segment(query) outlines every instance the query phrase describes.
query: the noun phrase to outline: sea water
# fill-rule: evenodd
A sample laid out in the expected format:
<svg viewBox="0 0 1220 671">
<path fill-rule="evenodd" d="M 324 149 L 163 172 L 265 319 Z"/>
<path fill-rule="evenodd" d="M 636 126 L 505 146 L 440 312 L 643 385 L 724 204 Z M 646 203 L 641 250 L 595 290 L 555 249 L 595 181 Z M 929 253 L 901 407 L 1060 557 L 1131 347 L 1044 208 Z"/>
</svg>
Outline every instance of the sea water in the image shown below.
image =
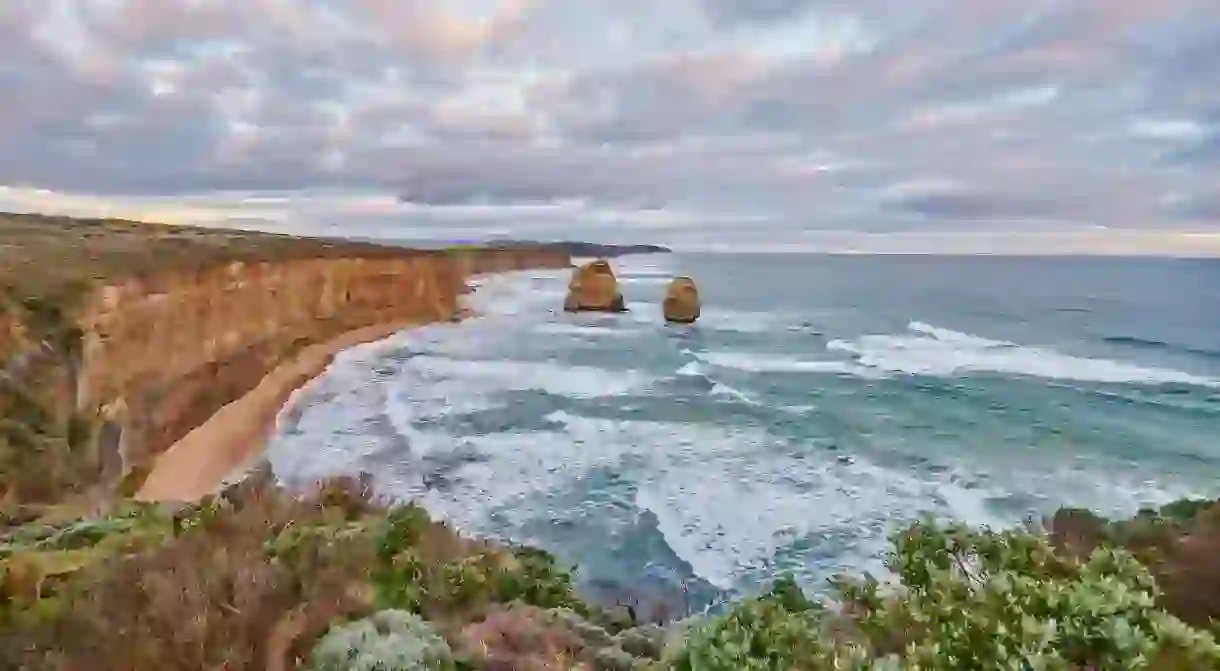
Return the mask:
<svg viewBox="0 0 1220 671">
<path fill-rule="evenodd" d="M 281 418 L 267 457 L 283 482 L 300 486 L 330 475 L 370 473 L 381 495 L 414 501 L 466 532 L 539 545 L 574 566 L 586 582 L 615 585 L 682 585 L 703 601 L 754 589 L 782 571 L 791 571 L 815 591 L 838 571 L 882 573 L 888 534 L 899 524 L 928 514 L 981 525 L 1010 526 L 1068 504 L 1120 516 L 1184 496 L 1220 493 L 1220 262 L 1200 260 L 677 254 L 616 259 L 630 313 L 568 315 L 561 311 L 568 271 L 538 271 L 479 278 L 470 303 L 480 316 L 462 323 L 429 326 L 342 353 L 326 374 L 299 392 Z M 660 307 L 666 283 L 676 273 L 695 277 L 704 302 L 703 317 L 693 327 L 664 325 Z"/>
</svg>

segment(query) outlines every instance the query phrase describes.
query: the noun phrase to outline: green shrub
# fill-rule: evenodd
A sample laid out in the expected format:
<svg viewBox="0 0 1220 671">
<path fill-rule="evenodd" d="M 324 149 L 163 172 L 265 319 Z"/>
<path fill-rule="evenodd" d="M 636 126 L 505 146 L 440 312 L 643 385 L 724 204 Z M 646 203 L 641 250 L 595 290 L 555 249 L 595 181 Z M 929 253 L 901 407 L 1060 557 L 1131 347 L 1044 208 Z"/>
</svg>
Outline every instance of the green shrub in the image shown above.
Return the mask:
<svg viewBox="0 0 1220 671">
<path fill-rule="evenodd" d="M 1188 670 L 1220 668 L 1220 648 L 1209 633 L 1192 629 L 1157 606 L 1158 589 L 1150 572 L 1125 550 L 1097 549 L 1083 563 L 1057 555 L 1046 538 L 1023 531 L 977 531 L 958 525 L 941 526 L 929 520 L 896 535 L 889 563 L 902 585 L 886 595 L 875 581 L 839 584 L 849 610 L 874 649 L 883 652 L 896 641 L 906 640 L 901 653 L 905 669 L 1122 669 Z"/>
<path fill-rule="evenodd" d="M 497 601 L 506 602 L 517 600 L 545 609 L 556 608 L 567 608 L 587 618 L 591 613 L 588 605 L 576 596 L 571 573 L 559 567 L 553 556 L 544 551 L 532 548 L 518 547 L 512 551 L 517 564 L 516 570 L 508 570 L 497 573 L 494 587 Z"/>
<path fill-rule="evenodd" d="M 760 671 L 774 669 L 859 669 L 868 655 L 860 647 L 840 646 L 825 634 L 824 610 L 805 596 L 791 576 L 783 576 L 760 596 L 738 603 L 723 615 L 693 623 L 680 647 L 667 656 L 666 667 L 684 671 Z"/>
<path fill-rule="evenodd" d="M 695 624 L 680 647 L 667 657 L 667 667 L 680 670 L 777 669 L 910 669 L 944 671 L 972 669 L 1072 671 L 1108 669 L 1163 671 L 1220 670 L 1220 647 L 1209 632 L 1192 628 L 1158 606 L 1158 589 L 1150 571 L 1126 551 L 1101 547 L 1081 562 L 1056 553 L 1047 538 L 1024 531 L 990 532 L 926 521 L 895 535 L 888 565 L 900 584 L 888 589 L 874 579 L 837 581 L 842 606 L 838 613 L 813 605 L 788 578 L 779 581 L 764 595 L 738 604 L 725 615 Z"/>
<path fill-rule="evenodd" d="M 428 623 L 414 614 L 399 610 L 383 610 L 370 617 L 334 627 L 318 641 L 311 654 L 311 668 L 315 671 L 441 671 L 456 669 L 449 645 Z"/>
<path fill-rule="evenodd" d="M 466 625 L 456 637 L 458 648 L 475 668 L 532 670 L 569 668 L 590 671 L 634 671 L 647 668 L 660 658 L 662 631 L 650 629 L 628 630 L 613 636 L 605 629 L 566 608 L 544 609 L 519 603 L 493 607 L 483 620 Z"/>
<path fill-rule="evenodd" d="M 560 568 L 549 553 L 531 548 L 515 548 L 510 556 L 502 551 L 479 546 L 448 548 L 438 547 L 440 538 L 453 538 L 439 535 L 438 528 L 419 507 L 407 506 L 392 510 L 376 545 L 378 564 L 371 573 L 380 605 L 422 614 L 433 619 L 457 613 L 472 615 L 483 613 L 493 604 L 519 602 L 542 608 L 567 608 L 585 617 L 604 614 L 590 607 L 577 597 L 570 573 Z"/>
<path fill-rule="evenodd" d="M 867 656 L 863 649 L 846 646 L 841 649 L 821 633 L 823 628 L 818 609 L 789 610 L 781 599 L 767 595 L 735 605 L 727 614 L 693 626 L 688 632 L 682 645 L 666 657 L 666 667 L 680 671 L 759 671 L 797 669 L 862 669 Z"/>
</svg>

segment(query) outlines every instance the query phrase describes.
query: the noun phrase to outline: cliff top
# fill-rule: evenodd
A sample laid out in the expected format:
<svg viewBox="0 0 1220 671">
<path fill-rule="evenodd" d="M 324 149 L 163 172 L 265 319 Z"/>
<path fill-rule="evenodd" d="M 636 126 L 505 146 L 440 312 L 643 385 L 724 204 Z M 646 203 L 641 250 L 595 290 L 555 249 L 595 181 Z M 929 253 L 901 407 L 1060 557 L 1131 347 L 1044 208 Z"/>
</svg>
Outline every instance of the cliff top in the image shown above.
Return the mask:
<svg viewBox="0 0 1220 671">
<path fill-rule="evenodd" d="M 168 270 L 184 270 L 233 261 L 249 262 L 349 256 L 356 254 L 365 257 L 400 257 L 413 254 L 438 254 L 444 250 L 416 250 L 350 241 L 298 237 L 278 234 L 151 223 L 114 219 L 79 219 L 66 217 L 0 213 L 0 285 L 27 295 L 46 295 L 79 281 L 148 274 Z"/>
</svg>

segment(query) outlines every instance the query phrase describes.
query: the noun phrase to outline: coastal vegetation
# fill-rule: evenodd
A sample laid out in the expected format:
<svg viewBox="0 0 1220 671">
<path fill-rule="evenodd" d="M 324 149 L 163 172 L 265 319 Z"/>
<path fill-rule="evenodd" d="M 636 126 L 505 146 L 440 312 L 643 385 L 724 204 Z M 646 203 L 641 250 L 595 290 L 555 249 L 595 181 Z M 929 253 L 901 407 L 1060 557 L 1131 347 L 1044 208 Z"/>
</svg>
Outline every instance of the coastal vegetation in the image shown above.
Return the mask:
<svg viewBox="0 0 1220 671">
<path fill-rule="evenodd" d="M 1191 670 L 1220 668 L 1214 621 L 1219 615 L 1220 507 L 1213 502 L 1180 502 L 1129 520 L 1109 521 L 1079 510 L 1062 510 L 1045 525 L 993 532 L 929 520 L 894 530 L 888 576 L 845 576 L 835 580 L 829 597 L 811 599 L 790 577 L 780 577 L 765 591 L 712 612 L 647 622 L 626 608 L 583 600 L 576 578 L 544 551 L 463 538 L 413 505 L 387 506 L 372 500 L 366 482 L 339 478 L 298 497 L 258 476 L 193 506 L 126 503 L 105 517 L 15 526 L 0 535 L 0 668 L 59 669 L 746 669 L 1110 669 Z"/>
</svg>

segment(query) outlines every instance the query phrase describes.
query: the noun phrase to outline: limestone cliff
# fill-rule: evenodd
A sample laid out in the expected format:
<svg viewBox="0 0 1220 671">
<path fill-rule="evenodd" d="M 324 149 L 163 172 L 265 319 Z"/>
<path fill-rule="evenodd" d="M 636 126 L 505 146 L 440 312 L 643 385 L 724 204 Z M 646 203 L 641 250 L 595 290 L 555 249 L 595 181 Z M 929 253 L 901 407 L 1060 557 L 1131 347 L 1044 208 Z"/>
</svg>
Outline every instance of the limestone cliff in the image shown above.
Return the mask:
<svg viewBox="0 0 1220 671">
<path fill-rule="evenodd" d="M 554 248 L 467 248 L 423 251 L 242 232 L 232 232 L 109 221 L 84 221 L 0 214 L 0 280 L 3 284 L 0 323 L 0 514 L 23 503 L 53 501 L 97 483 L 112 483 L 131 468 L 146 464 L 230 402 L 254 388 L 268 371 L 303 348 L 373 325 L 444 320 L 458 315 L 458 297 L 470 275 L 538 267 L 570 267 L 568 254 Z"/>
</svg>

